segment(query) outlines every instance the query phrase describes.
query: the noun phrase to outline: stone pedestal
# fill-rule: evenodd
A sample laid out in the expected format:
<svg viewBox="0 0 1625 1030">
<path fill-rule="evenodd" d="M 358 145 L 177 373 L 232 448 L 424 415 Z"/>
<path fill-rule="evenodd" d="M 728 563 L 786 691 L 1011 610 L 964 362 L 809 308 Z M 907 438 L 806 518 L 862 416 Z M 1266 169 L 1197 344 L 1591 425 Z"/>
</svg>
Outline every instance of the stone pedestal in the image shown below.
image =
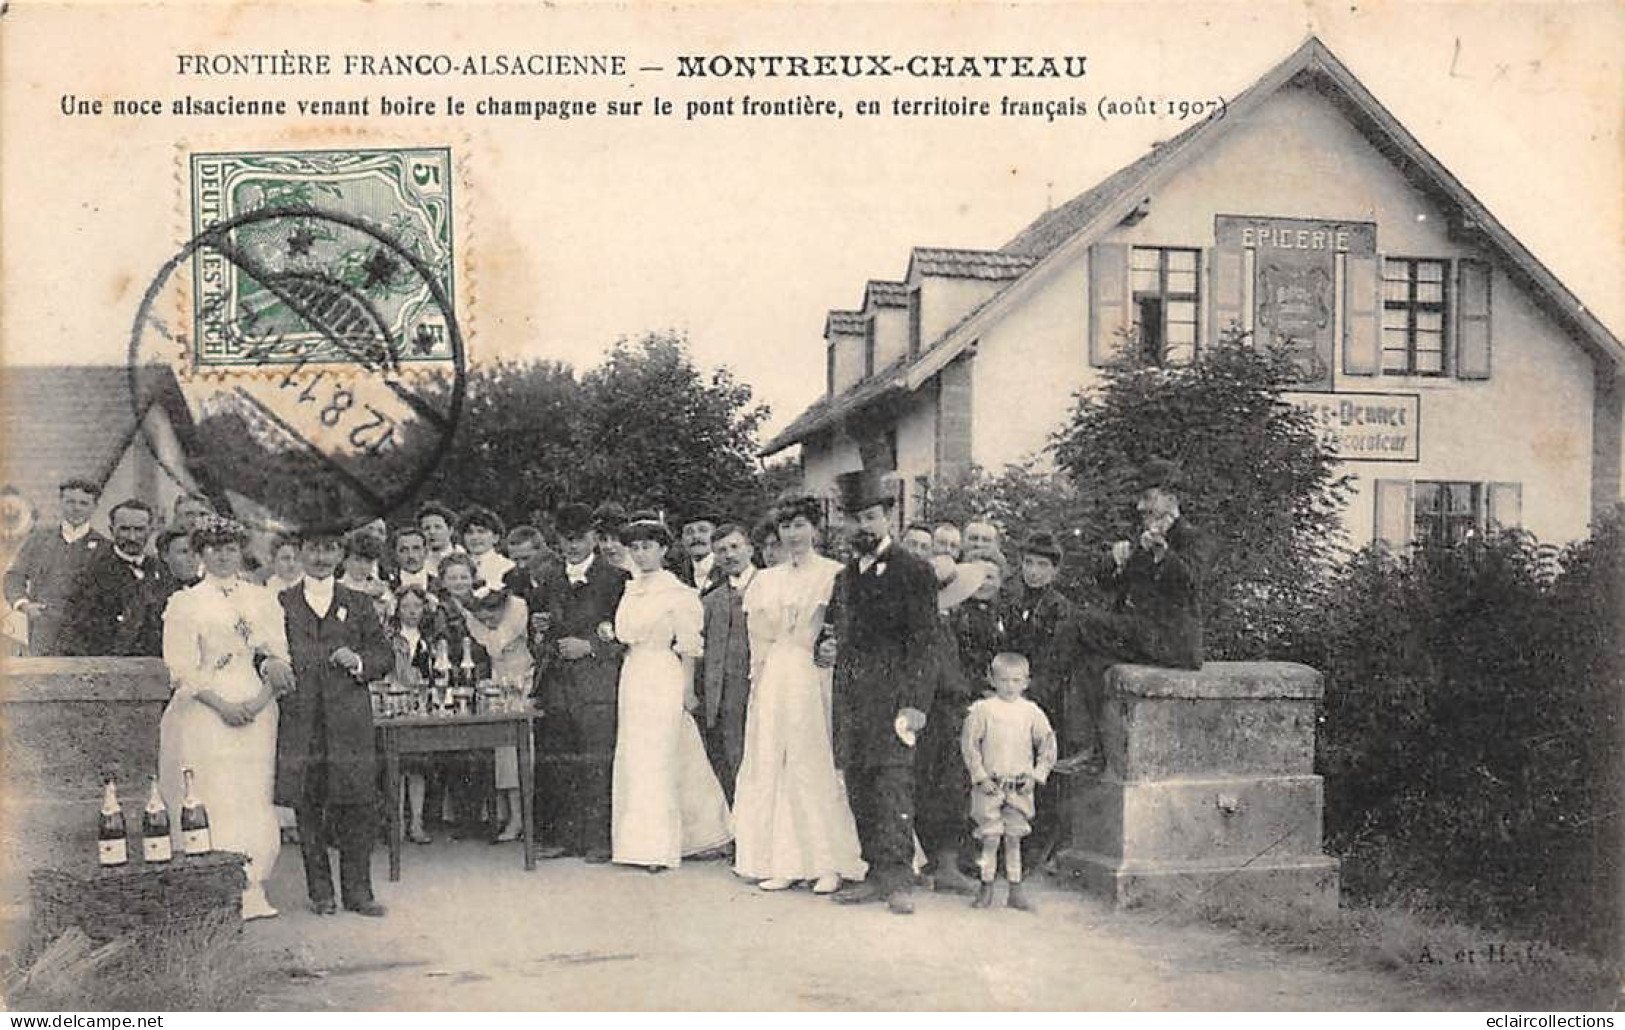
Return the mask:
<svg viewBox="0 0 1625 1030">
<path fill-rule="evenodd" d="M 1255 903 L 1337 907 L 1338 863 L 1321 852 L 1323 799 L 1321 778 L 1313 774 L 1314 725 L 1323 682 L 1317 670 L 1292 663 L 1218 663 L 1194 671 L 1117 665 L 1107 673 L 1102 730 L 1107 764 L 1101 778 L 1070 780 L 1066 792 L 1071 834 L 1059 862 L 1084 887 L 1126 906 L 1149 900 L 1195 902 L 1237 897 Z"/>
</svg>

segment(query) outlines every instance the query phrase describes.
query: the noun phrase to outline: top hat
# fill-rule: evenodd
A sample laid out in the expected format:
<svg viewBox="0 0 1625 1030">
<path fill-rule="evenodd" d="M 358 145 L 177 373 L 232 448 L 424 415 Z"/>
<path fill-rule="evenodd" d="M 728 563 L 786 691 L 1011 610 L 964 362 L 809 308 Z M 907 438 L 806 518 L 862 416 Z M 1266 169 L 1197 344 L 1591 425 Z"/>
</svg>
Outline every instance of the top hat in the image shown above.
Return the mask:
<svg viewBox="0 0 1625 1030">
<path fill-rule="evenodd" d="M 1179 488 L 1182 477 L 1182 470 L 1178 464 L 1170 460 L 1162 458 L 1152 458 L 1143 463 L 1136 472 L 1136 482 L 1140 492 L 1155 489 L 1172 492 Z"/>
<path fill-rule="evenodd" d="M 1028 554 L 1045 557 L 1058 564 L 1062 561 L 1064 552 L 1054 534 L 1046 530 L 1035 530 L 1028 536 L 1021 549 L 1023 556 Z"/>
<path fill-rule="evenodd" d="M 572 502 L 560 506 L 555 513 L 554 520 L 556 531 L 563 537 L 579 537 L 594 527 L 591 510 L 584 504 Z"/>
<path fill-rule="evenodd" d="M 893 505 L 896 501 L 895 480 L 876 471 L 861 470 L 843 473 L 835 476 L 835 483 L 840 495 L 841 507 L 849 514 L 855 514 L 878 504 Z"/>
</svg>

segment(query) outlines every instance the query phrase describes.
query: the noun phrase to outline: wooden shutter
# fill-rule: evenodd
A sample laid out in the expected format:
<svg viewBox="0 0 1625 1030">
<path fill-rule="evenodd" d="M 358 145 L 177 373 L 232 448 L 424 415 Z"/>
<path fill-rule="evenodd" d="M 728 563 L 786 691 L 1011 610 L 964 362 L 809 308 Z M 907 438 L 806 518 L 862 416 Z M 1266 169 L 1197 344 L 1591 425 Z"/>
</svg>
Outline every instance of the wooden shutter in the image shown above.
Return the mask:
<svg viewBox="0 0 1625 1030">
<path fill-rule="evenodd" d="M 1493 482 L 1488 484 L 1487 505 L 1487 528 L 1491 532 L 1521 528 L 1521 483 L 1503 482 Z"/>
<path fill-rule="evenodd" d="M 1093 367 L 1103 367 L 1117 363 L 1122 359 L 1127 341 L 1124 334 L 1131 325 L 1130 311 L 1131 299 L 1128 256 L 1129 248 L 1122 243 L 1094 243 L 1090 251 L 1089 318 L 1089 361 Z"/>
<path fill-rule="evenodd" d="M 1346 255 L 1345 260 L 1345 278 L 1343 322 L 1343 373 L 1352 376 L 1375 376 L 1381 371 L 1382 351 L 1382 303 L 1380 269 L 1381 256 Z"/>
<path fill-rule="evenodd" d="M 1407 480 L 1390 480 L 1380 479 L 1375 481 L 1375 507 L 1374 540 L 1396 550 L 1407 548 L 1412 540 L 1414 520 L 1412 483 Z"/>
<path fill-rule="evenodd" d="M 836 351 L 838 337 L 831 339 L 826 348 L 826 397 L 833 397 L 836 391 Z"/>
<path fill-rule="evenodd" d="M 1491 375 L 1491 340 L 1490 321 L 1491 265 L 1480 260 L 1462 259 L 1457 262 L 1457 300 L 1455 305 L 1456 373 L 1458 378 L 1468 380 L 1488 380 Z"/>
<path fill-rule="evenodd" d="M 863 378 L 867 379 L 873 376 L 875 372 L 876 346 L 876 315 L 872 313 L 865 319 L 865 325 Z"/>
<path fill-rule="evenodd" d="M 1232 327 L 1238 332 L 1245 328 L 1244 306 L 1246 293 L 1245 284 L 1245 251 L 1239 248 L 1216 247 L 1210 249 L 1208 255 L 1209 303 L 1209 329 L 1206 344 L 1213 345 L 1221 342 Z"/>
</svg>

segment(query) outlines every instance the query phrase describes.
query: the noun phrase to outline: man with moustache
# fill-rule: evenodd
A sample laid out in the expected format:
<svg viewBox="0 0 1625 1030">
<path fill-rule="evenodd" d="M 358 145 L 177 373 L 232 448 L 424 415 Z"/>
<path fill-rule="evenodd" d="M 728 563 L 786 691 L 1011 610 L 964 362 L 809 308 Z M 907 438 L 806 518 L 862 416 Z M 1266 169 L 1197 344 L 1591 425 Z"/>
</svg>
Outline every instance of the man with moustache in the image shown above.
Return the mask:
<svg viewBox="0 0 1625 1030">
<path fill-rule="evenodd" d="M 161 656 L 163 605 L 168 596 L 159 589 L 158 560 L 144 552 L 153 528 L 154 512 L 146 502 L 133 498 L 121 501 L 108 513 L 114 546 L 101 549 L 86 568 L 69 603 L 59 638 L 61 654 L 85 656 Z"/>
<path fill-rule="evenodd" d="M 93 558 L 106 548 L 109 540 L 90 525 L 102 489 L 88 479 L 70 478 L 59 485 L 61 522 L 33 530 L 24 542 L 3 581 L 6 602 L 27 617 L 30 655 L 55 655 L 61 653 L 58 637 L 77 583 Z"/>
<path fill-rule="evenodd" d="M 704 613 L 704 654 L 701 672 L 701 728 L 709 759 L 729 801 L 732 805 L 738 770 L 743 759 L 745 718 L 751 689 L 751 653 L 743 600 L 758 571 L 753 561 L 754 550 L 747 531 L 740 523 L 726 523 L 716 530 L 714 545 L 718 573 L 701 596 Z"/>
<path fill-rule="evenodd" d="M 817 660 L 833 664 L 833 728 L 835 765 L 842 771 L 869 874 L 866 880 L 843 888 L 833 896 L 842 904 L 884 901 L 895 915 L 913 913 L 911 865 L 914 851 L 914 743 L 925 726 L 934 691 L 937 580 L 930 565 L 909 553 L 892 539 L 891 514 L 896 495 L 875 472 L 852 472 L 836 477 L 856 556 L 837 576 L 829 608 L 835 636 L 820 643 Z"/>
</svg>

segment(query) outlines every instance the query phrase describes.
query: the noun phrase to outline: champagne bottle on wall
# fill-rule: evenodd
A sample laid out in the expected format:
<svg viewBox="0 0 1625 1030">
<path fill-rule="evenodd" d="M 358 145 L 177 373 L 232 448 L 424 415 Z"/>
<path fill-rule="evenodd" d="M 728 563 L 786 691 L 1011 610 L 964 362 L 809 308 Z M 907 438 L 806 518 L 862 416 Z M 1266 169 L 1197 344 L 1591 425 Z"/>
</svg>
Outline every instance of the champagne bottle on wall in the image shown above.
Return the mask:
<svg viewBox="0 0 1625 1030">
<path fill-rule="evenodd" d="M 151 780 L 150 794 L 142 818 L 143 860 L 150 863 L 161 863 L 170 861 L 172 857 L 172 846 L 170 836 L 170 821 L 168 812 L 159 789 L 158 780 L 155 775 Z"/>
<path fill-rule="evenodd" d="M 183 770 L 185 790 L 180 819 L 183 853 L 189 856 L 204 855 L 212 851 L 208 814 L 205 806 L 193 793 L 193 771 L 188 768 Z"/>
<path fill-rule="evenodd" d="M 126 821 L 118 800 L 114 779 L 108 778 L 104 788 L 104 796 L 98 822 L 98 854 L 99 864 L 104 867 L 124 866 L 128 861 L 128 849 Z"/>
</svg>

